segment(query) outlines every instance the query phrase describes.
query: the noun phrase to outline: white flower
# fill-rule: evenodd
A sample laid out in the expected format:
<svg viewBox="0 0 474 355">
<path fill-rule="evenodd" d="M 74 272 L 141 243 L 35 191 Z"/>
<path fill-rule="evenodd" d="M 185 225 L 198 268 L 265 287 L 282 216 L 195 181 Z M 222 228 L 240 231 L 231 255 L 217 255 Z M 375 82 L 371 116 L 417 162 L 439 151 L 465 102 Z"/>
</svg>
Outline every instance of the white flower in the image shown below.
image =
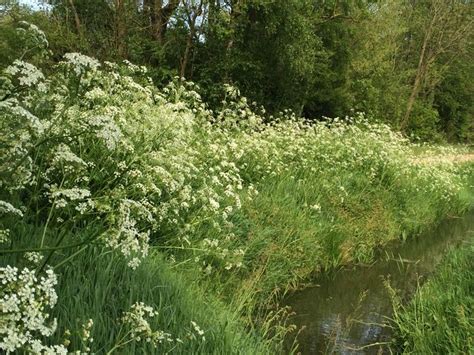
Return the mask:
<svg viewBox="0 0 474 355">
<path fill-rule="evenodd" d="M 205 333 L 199 326 L 196 322 L 192 321 L 191 320 L 191 324 L 194 330 L 197 334 L 198 336 L 202 337 L 203 342 L 205 339 L 204 335 Z"/>
<path fill-rule="evenodd" d="M 132 269 L 134 270 L 140 265 L 141 261 L 140 259 L 135 257 L 136 258 L 132 258 L 128 263 L 128 266 Z"/>
<path fill-rule="evenodd" d="M 213 198 L 209 198 L 209 203 L 212 209 L 214 210 L 218 210 L 220 206 L 219 202 L 218 202 L 214 199 Z"/>
<path fill-rule="evenodd" d="M 125 199 L 121 201 L 119 209 L 118 224 L 117 228 L 105 236 L 107 244 L 114 249 L 119 249 L 124 256 L 132 259 L 128 265 L 133 268 L 139 267 L 140 257 L 144 257 L 148 255 L 150 230 L 140 231 L 137 225 L 137 218 L 140 214 L 145 215 L 147 220 L 152 221 L 153 219 L 146 207 L 136 201 Z M 134 217 L 134 213 L 138 215 Z"/>
<path fill-rule="evenodd" d="M 87 163 L 82 159 L 72 152 L 71 148 L 68 145 L 60 143 L 57 147 L 52 160 L 53 165 L 57 165 L 58 163 L 65 164 L 65 163 L 70 164 L 76 164 L 80 166 L 87 166 Z"/>
<path fill-rule="evenodd" d="M 5 110 L 9 114 L 18 118 L 23 118 L 27 123 L 30 128 L 35 132 L 40 135 L 43 133 L 47 126 L 47 124 L 41 122 L 39 118 L 34 115 L 29 111 L 20 105 L 19 101 L 15 98 L 10 98 L 0 102 L 0 111 Z"/>
<path fill-rule="evenodd" d="M 71 67 L 77 76 L 83 75 L 86 71 L 92 70 L 93 71 L 99 68 L 100 64 L 98 60 L 84 55 L 79 53 L 68 53 L 64 55 L 66 65 Z"/>
<path fill-rule="evenodd" d="M 32 64 L 19 60 L 15 60 L 12 65 L 11 65 L 5 69 L 5 72 L 13 76 L 17 76 L 19 81 L 20 85 L 24 86 L 31 87 L 37 84 L 41 81 L 44 80 L 44 76 L 42 72 Z"/>
<path fill-rule="evenodd" d="M 18 28 L 17 31 L 26 31 L 35 38 L 36 42 L 40 44 L 44 47 L 48 47 L 48 42 L 45 33 L 41 30 L 34 24 L 32 24 L 26 21 L 20 21 L 19 24 L 24 27 L 22 28 Z"/>
<path fill-rule="evenodd" d="M 0 244 L 2 244 L 6 243 L 10 241 L 10 230 L 8 229 L 0 229 Z"/>
<path fill-rule="evenodd" d="M 122 137 L 122 133 L 120 129 L 115 122 L 110 116 L 103 115 L 99 116 L 94 116 L 88 119 L 88 123 L 95 131 L 95 135 L 104 142 L 109 150 L 113 150 L 117 145 L 120 141 Z"/>
<path fill-rule="evenodd" d="M 39 264 L 39 263 L 43 258 L 44 257 L 41 253 L 37 252 L 28 252 L 24 255 L 26 259 L 34 264 Z"/>
<path fill-rule="evenodd" d="M 76 188 L 71 188 L 69 189 L 55 189 L 50 193 L 51 198 L 55 199 L 55 205 L 59 208 L 63 208 L 67 206 L 68 202 L 80 200 L 83 200 L 87 198 L 91 195 L 90 191 L 86 189 Z M 85 212 L 84 206 L 79 206 L 79 212 Z M 88 202 L 88 206 L 93 206 L 93 202 L 92 201 Z"/>
<path fill-rule="evenodd" d="M 6 201 L 0 200 L 0 215 L 5 214 L 12 214 L 21 217 L 23 216 L 23 212 L 12 205 Z"/>
<path fill-rule="evenodd" d="M 142 302 L 137 302 L 131 306 L 130 310 L 124 313 L 122 320 L 123 323 L 129 326 L 131 339 L 138 341 L 144 340 L 151 343 L 156 346 L 164 341 L 169 342 L 173 340 L 170 334 L 159 330 L 152 330 L 147 318 L 154 318 L 159 314 L 151 306 L 147 306 Z"/>
<path fill-rule="evenodd" d="M 2 318 L 0 325 L 0 350 L 11 352 L 24 349 L 38 353 L 65 353 L 65 348 L 61 346 L 44 347 L 40 340 L 42 336 L 51 336 L 56 330 L 56 319 L 49 321 L 48 309 L 53 308 L 57 301 L 57 296 L 54 288 L 57 283 L 57 277 L 51 269 L 46 270 L 46 276 L 41 276 L 38 281 L 34 271 L 27 268 L 20 270 L 15 267 L 7 266 L 0 268 L 0 280 L 3 287 L 0 290 L 0 311 Z"/>
<path fill-rule="evenodd" d="M 320 210 L 321 212 L 321 208 L 320 204 L 315 204 L 309 207 L 314 210 L 319 212 Z"/>
</svg>

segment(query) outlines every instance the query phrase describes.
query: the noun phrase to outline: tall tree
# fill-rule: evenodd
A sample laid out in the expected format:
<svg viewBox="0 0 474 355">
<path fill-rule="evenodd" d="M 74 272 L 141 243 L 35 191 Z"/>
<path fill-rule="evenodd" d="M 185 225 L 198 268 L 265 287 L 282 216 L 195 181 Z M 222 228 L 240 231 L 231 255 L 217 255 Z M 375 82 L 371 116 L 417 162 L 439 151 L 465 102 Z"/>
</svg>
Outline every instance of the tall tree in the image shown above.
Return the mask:
<svg viewBox="0 0 474 355">
<path fill-rule="evenodd" d="M 195 41 L 200 40 L 195 36 L 197 35 L 198 25 L 197 21 L 199 20 L 201 24 L 206 22 L 208 7 L 204 0 L 182 0 L 182 6 L 185 19 L 186 25 L 187 23 L 188 31 L 185 48 L 183 55 L 180 62 L 180 77 L 184 78 L 186 76 L 186 72 Z"/>
<path fill-rule="evenodd" d="M 353 55 L 350 64 L 350 91 L 353 96 L 353 109 L 365 112 L 370 115 L 398 127 L 404 112 L 406 99 L 408 95 L 407 86 L 411 72 L 406 64 L 406 54 L 402 49 L 407 29 L 407 24 L 404 16 L 406 3 L 399 0 L 384 0 L 375 2 L 367 2 L 366 10 L 355 27 L 351 44 Z"/>
<path fill-rule="evenodd" d="M 115 39 L 117 51 L 120 58 L 127 58 L 128 54 L 127 53 L 127 46 L 126 39 L 128 30 L 126 20 L 126 11 L 125 0 L 114 0 L 115 14 Z"/>
<path fill-rule="evenodd" d="M 421 34 L 421 38 L 413 37 L 419 44 L 414 48 L 418 48 L 418 58 L 412 85 L 410 95 L 407 101 L 406 109 L 400 125 L 401 130 L 405 130 L 409 122 L 415 102 L 419 94 L 423 87 L 434 88 L 439 80 L 437 79 L 429 85 L 429 79 L 433 80 L 432 70 L 435 65 L 448 65 L 456 57 L 463 54 L 472 34 L 473 25 L 472 12 L 472 5 L 470 1 L 456 0 L 427 0 L 425 1 L 416 1 L 411 2 L 409 7 L 412 11 L 412 30 Z"/>
</svg>

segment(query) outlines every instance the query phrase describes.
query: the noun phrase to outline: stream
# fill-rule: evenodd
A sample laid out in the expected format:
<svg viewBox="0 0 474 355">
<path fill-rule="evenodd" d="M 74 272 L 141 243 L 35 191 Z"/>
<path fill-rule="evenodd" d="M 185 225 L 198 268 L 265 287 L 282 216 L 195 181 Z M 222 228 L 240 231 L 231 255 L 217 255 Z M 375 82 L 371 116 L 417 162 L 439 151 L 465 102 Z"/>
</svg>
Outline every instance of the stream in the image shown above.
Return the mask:
<svg viewBox="0 0 474 355">
<path fill-rule="evenodd" d="M 401 291 L 402 299 L 407 300 L 435 269 L 448 249 L 474 237 L 474 210 L 460 218 L 450 218 L 443 221 L 440 226 L 394 247 L 380 256 L 375 264 L 368 266 L 356 266 L 349 268 L 343 268 L 329 275 L 323 275 L 314 281 L 315 286 L 290 294 L 285 303 L 296 313 L 289 321 L 301 329 L 298 338 L 298 352 L 305 354 L 390 354 L 387 344 L 391 338 L 391 328 L 386 326 L 392 312 L 391 301 L 388 291 L 384 284 L 384 280 L 390 280 L 391 286 Z M 295 337 L 293 332 L 286 341 L 288 351 Z"/>
</svg>

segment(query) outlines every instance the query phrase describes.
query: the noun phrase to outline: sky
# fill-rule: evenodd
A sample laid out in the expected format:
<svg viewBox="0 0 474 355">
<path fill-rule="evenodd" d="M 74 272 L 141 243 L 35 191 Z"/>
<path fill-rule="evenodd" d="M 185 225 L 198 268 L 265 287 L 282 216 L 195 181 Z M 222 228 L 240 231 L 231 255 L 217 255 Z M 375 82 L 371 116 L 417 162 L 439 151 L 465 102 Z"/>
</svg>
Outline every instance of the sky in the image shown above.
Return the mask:
<svg viewBox="0 0 474 355">
<path fill-rule="evenodd" d="M 41 0 L 18 0 L 19 4 L 28 6 L 35 10 L 40 10 L 48 7 L 49 6 L 45 4 L 45 1 Z"/>
</svg>

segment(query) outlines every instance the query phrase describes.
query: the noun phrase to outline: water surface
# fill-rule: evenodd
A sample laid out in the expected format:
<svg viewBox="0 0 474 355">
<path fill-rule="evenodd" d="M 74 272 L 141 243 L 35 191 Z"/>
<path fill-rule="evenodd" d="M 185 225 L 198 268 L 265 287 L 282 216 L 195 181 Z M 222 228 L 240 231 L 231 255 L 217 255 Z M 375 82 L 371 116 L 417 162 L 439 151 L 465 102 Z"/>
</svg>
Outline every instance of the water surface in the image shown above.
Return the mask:
<svg viewBox="0 0 474 355">
<path fill-rule="evenodd" d="M 391 314 L 391 300 L 383 280 L 390 280 L 391 286 L 402 291 L 402 296 L 408 299 L 414 292 L 418 284 L 423 282 L 435 269 L 449 248 L 474 238 L 474 210 L 461 218 L 448 218 L 437 228 L 394 248 L 377 262 L 371 266 L 357 266 L 350 268 L 344 268 L 330 275 L 322 276 L 315 281 L 316 286 L 295 293 L 289 296 L 286 302 L 296 314 L 291 321 L 300 328 L 304 327 L 298 335 L 299 351 L 303 354 L 382 354 L 389 353 L 386 343 L 390 341 L 391 333 L 390 328 L 386 326 L 388 318 Z M 289 338 L 287 342 L 289 346 L 294 339 L 294 334 L 293 339 Z"/>
</svg>

